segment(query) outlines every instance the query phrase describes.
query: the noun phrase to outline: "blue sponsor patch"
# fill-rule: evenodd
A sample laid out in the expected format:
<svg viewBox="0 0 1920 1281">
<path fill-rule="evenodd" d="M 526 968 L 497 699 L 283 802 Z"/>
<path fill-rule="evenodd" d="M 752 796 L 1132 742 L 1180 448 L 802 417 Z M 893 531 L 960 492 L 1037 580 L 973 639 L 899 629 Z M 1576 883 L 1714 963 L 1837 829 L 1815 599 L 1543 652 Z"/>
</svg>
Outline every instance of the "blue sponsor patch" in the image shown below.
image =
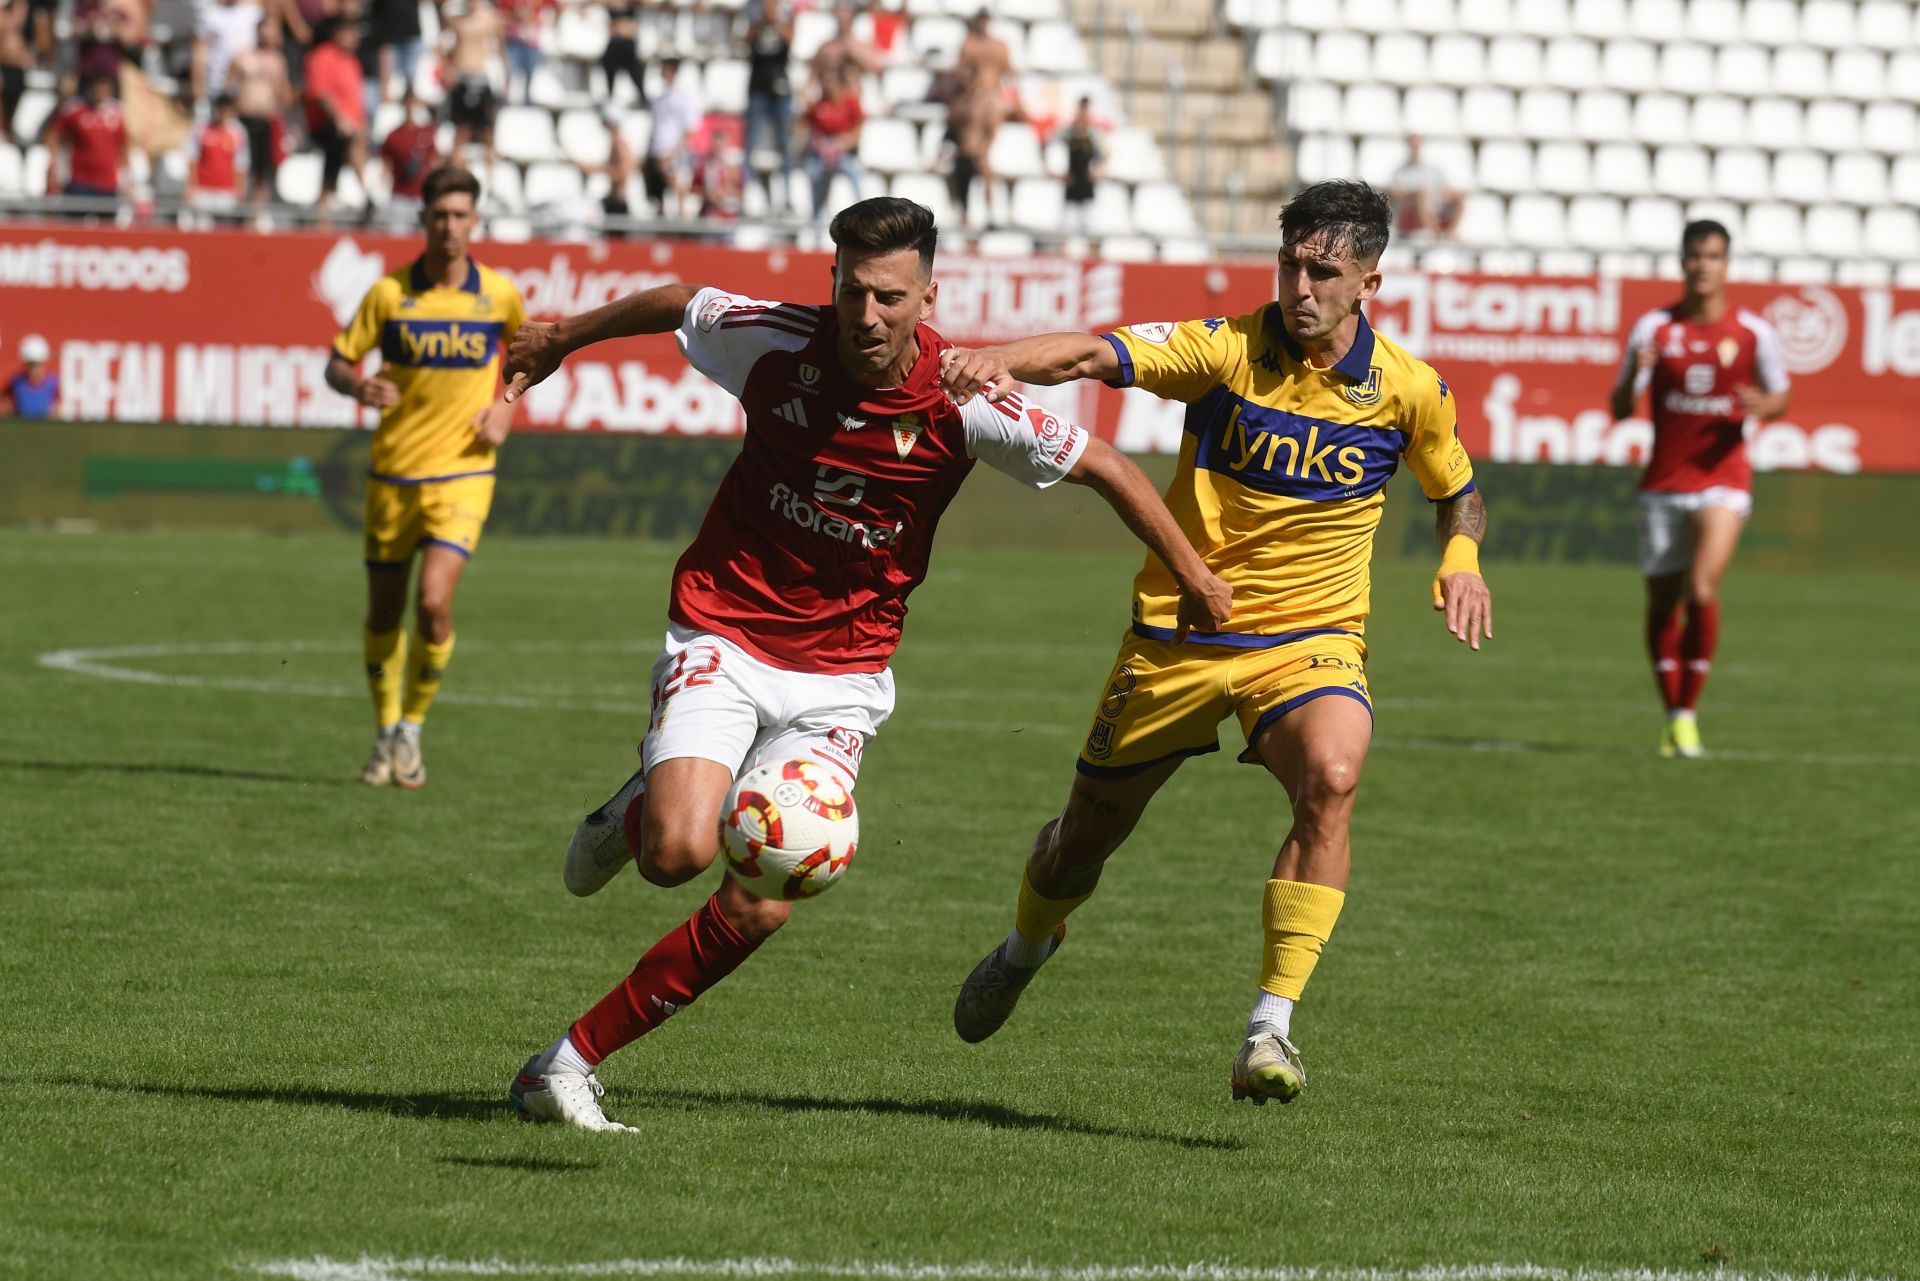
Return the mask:
<svg viewBox="0 0 1920 1281">
<path fill-rule="evenodd" d="M 1309 501 L 1336 501 L 1368 496 L 1380 490 L 1396 471 L 1408 437 L 1396 429 L 1345 424 L 1255 404 L 1220 388 L 1191 407 L 1186 428 L 1197 436 L 1194 465 L 1230 477 L 1252 490 Z"/>
<path fill-rule="evenodd" d="M 385 322 L 381 343 L 382 356 L 389 364 L 408 368 L 483 368 L 496 357 L 503 335 L 504 323 L 497 321 L 397 319 Z"/>
</svg>

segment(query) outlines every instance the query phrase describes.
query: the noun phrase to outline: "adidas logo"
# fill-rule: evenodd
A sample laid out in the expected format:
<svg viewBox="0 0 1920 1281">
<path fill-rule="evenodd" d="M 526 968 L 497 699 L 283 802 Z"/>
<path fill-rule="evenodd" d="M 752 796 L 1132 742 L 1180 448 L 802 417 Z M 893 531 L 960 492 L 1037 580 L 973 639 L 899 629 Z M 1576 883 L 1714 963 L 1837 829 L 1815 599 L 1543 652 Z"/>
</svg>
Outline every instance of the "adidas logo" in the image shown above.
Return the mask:
<svg viewBox="0 0 1920 1281">
<path fill-rule="evenodd" d="M 660 1013 L 663 1020 L 679 1012 L 682 1007 L 675 1003 L 665 1001 L 655 994 L 649 998 L 653 1005 Z"/>
<path fill-rule="evenodd" d="M 809 425 L 806 416 L 804 407 L 800 399 L 796 397 L 783 405 L 776 406 L 773 411 L 775 416 L 805 428 Z"/>
</svg>

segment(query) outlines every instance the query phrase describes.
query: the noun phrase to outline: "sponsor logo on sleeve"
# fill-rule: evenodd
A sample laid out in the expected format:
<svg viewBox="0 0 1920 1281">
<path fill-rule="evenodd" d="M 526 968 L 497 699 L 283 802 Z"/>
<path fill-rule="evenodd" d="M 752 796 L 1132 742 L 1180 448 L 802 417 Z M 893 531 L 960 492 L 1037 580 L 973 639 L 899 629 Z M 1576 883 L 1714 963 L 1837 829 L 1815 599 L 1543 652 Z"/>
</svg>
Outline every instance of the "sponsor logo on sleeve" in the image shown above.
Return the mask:
<svg viewBox="0 0 1920 1281">
<path fill-rule="evenodd" d="M 729 295 L 718 295 L 708 300 L 701 308 L 696 317 L 696 327 L 704 332 L 711 332 L 725 314 L 732 309 L 735 300 Z"/>
<path fill-rule="evenodd" d="M 1151 322 L 1143 324 L 1128 325 L 1128 332 L 1139 339 L 1157 345 L 1164 345 L 1169 342 L 1176 326 L 1170 322 Z"/>
</svg>

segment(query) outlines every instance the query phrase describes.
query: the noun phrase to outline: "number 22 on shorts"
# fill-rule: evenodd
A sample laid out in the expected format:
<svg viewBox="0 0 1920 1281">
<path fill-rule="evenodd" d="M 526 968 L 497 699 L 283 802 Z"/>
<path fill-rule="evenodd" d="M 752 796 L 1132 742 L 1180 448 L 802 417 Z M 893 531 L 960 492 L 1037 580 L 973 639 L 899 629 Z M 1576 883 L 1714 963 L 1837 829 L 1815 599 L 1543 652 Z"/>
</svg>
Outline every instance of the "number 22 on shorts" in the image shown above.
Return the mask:
<svg viewBox="0 0 1920 1281">
<path fill-rule="evenodd" d="M 673 697 L 684 690 L 712 684 L 721 663 L 721 652 L 716 646 L 694 645 L 676 655 L 672 667 L 655 686 L 652 693 L 651 723 L 653 728 L 658 728 L 664 717 L 665 706 Z"/>
</svg>

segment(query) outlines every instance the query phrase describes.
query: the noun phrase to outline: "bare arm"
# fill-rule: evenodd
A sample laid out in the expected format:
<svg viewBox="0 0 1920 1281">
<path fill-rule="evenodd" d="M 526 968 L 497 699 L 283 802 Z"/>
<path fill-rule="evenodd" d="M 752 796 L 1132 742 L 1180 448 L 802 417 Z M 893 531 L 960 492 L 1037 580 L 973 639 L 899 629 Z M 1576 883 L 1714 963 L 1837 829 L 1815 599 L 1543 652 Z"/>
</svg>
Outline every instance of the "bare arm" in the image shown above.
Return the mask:
<svg viewBox="0 0 1920 1281">
<path fill-rule="evenodd" d="M 689 304 L 701 287 L 675 283 L 633 293 L 601 307 L 551 324 L 531 322 L 521 325 L 510 345 L 503 373 L 507 383 L 505 401 L 514 402 L 530 388 L 552 374 L 567 357 L 582 348 L 603 341 L 646 334 L 670 333 L 679 327 Z"/>
<path fill-rule="evenodd" d="M 1791 389 L 1770 393 L 1753 386 L 1742 386 L 1737 393 L 1744 412 L 1750 416 L 1765 420 L 1775 419 L 1784 415 L 1791 406 Z"/>
<path fill-rule="evenodd" d="M 1053 332 L 1002 346 L 973 350 L 950 348 L 942 357 L 943 384 L 956 403 L 964 403 L 974 394 L 984 392 L 988 401 L 996 404 L 1010 394 L 1016 381 L 1039 385 L 1055 385 L 1079 379 L 1112 380 L 1120 375 L 1119 359 L 1111 344 L 1100 336 L 1077 332 Z"/>
<path fill-rule="evenodd" d="M 1610 408 L 1613 419 L 1617 422 L 1632 416 L 1639 397 L 1638 388 L 1639 381 L 1653 366 L 1658 356 L 1650 343 L 1639 348 L 1635 353 L 1635 359 L 1631 366 L 1625 367 L 1611 394 Z"/>
<path fill-rule="evenodd" d="M 1433 608 L 1444 613 L 1448 631 L 1477 651 L 1482 637 L 1492 639 L 1492 614 L 1490 593 L 1478 566 L 1478 549 L 1486 533 L 1487 519 L 1484 501 L 1476 488 L 1436 504 L 1436 533 L 1444 555 L 1433 585 Z"/>
<path fill-rule="evenodd" d="M 1184 641 L 1189 630 L 1218 631 L 1230 620 L 1232 588 L 1211 572 L 1186 538 L 1154 487 L 1137 465 L 1107 443 L 1094 437 L 1066 479 L 1094 490 L 1112 507 L 1123 522 L 1169 569 L 1181 590 L 1176 641 Z"/>
<path fill-rule="evenodd" d="M 325 372 L 326 382 L 332 389 L 362 404 L 377 408 L 383 408 L 398 403 L 400 398 L 397 386 L 378 375 L 362 379 L 351 364 L 336 353 L 329 357 Z"/>
</svg>

